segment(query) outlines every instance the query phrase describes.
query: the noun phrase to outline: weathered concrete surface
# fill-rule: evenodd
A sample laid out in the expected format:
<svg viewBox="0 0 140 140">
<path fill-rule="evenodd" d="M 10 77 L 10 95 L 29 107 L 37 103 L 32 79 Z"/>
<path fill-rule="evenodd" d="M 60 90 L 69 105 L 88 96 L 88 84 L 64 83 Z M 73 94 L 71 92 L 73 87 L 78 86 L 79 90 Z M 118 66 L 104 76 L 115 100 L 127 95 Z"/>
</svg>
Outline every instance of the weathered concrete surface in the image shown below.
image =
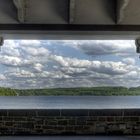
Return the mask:
<svg viewBox="0 0 140 140">
<path fill-rule="evenodd" d="M 127 137 L 128 136 L 124 137 L 103 137 L 105 136 L 99 137 L 87 136 L 83 136 L 77 137 L 79 136 L 75 137 L 77 136 L 65 136 L 67 137 L 63 136 L 56 136 L 52 137 L 0 137 L 0 140 L 25 140 L 23 139 L 30 140 L 139 140 L 140 138 L 140 137 L 133 137 L 129 136 Z"/>
<path fill-rule="evenodd" d="M 121 23 L 123 20 L 125 16 L 125 11 L 128 5 L 130 0 L 118 0 L 117 13 L 117 23 Z"/>
<path fill-rule="evenodd" d="M 89 39 L 87 40 L 94 39 L 134 39 L 139 38 L 140 30 L 140 10 L 139 6 L 140 4 L 140 0 L 80 0 L 0 0 L 0 36 L 4 37 L 4 39 L 57 39 L 55 40 L 62 39 Z"/>
<path fill-rule="evenodd" d="M 138 0 L 85 0 L 52 0 L 1 0 L 0 11 L 0 24 L 4 23 L 4 24 L 21 23 L 26 24 L 24 23 L 33 24 L 83 24 L 90 24 L 109 25 L 122 24 L 139 25 L 140 23 L 139 17 L 140 13 L 140 11 L 139 7 L 140 1 Z"/>
<path fill-rule="evenodd" d="M 30 136 L 37 135 L 35 136 L 58 135 L 91 135 L 93 136 L 102 134 L 103 135 L 108 135 L 112 136 L 117 135 L 140 135 L 140 110 L 138 109 L 129 109 L 125 110 L 121 109 L 110 110 L 96 110 L 98 109 L 93 110 L 89 110 L 87 109 L 83 110 L 79 109 L 80 110 L 70 109 L 55 109 L 42 110 L 38 109 L 40 110 L 0 110 L 0 136 Z"/>
</svg>

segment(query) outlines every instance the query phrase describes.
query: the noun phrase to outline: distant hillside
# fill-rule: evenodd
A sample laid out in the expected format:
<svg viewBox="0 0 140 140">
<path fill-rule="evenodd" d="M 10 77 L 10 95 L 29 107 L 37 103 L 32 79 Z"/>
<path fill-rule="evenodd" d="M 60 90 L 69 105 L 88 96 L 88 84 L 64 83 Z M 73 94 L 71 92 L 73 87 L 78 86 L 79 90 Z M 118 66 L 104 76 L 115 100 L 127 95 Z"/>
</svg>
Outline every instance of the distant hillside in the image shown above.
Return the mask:
<svg viewBox="0 0 140 140">
<path fill-rule="evenodd" d="M 16 90 L 13 89 L 0 87 L 0 96 L 17 96 Z"/>
<path fill-rule="evenodd" d="M 16 91 L 19 95 L 20 96 L 30 96 L 28 95 L 39 96 L 43 95 L 50 96 L 54 96 L 65 95 L 69 96 L 67 95 L 78 96 L 88 95 L 99 96 L 117 96 L 121 95 L 125 96 L 130 95 L 140 95 L 140 87 L 136 88 L 129 88 L 129 89 L 125 87 L 92 87 L 90 88 L 63 88 L 47 89 L 37 89 L 21 90 L 16 90 Z"/>
<path fill-rule="evenodd" d="M 121 96 L 136 95 L 140 95 L 140 87 L 131 88 L 121 87 L 100 87 L 82 88 L 63 88 L 45 89 L 30 89 L 22 90 L 18 89 L 2 88 L 1 86 L 0 91 L 0 96 L 59 96 L 63 95 L 80 96 L 88 95 L 99 96 Z"/>
</svg>

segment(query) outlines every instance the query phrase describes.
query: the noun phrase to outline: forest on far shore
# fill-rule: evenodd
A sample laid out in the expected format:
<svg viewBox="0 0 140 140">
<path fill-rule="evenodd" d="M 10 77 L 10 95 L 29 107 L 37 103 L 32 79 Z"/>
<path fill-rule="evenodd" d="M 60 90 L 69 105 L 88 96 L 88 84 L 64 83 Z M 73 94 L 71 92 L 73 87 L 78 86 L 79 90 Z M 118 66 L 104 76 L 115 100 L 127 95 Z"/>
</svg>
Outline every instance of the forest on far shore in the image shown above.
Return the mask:
<svg viewBox="0 0 140 140">
<path fill-rule="evenodd" d="M 54 88 L 36 89 L 16 89 L 6 88 L 0 87 L 0 96 L 63 96 L 61 95 L 70 96 L 136 96 L 140 95 L 140 87 L 133 87 L 129 88 L 123 87 L 91 87 L 67 88 Z"/>
</svg>

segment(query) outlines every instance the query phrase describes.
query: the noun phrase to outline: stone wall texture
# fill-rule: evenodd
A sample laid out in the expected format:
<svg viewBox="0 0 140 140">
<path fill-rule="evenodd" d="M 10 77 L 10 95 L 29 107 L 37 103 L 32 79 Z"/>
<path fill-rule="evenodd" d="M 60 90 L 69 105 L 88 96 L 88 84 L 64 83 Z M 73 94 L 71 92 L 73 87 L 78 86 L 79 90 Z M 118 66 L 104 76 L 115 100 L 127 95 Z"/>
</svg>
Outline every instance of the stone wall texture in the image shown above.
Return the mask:
<svg viewBox="0 0 140 140">
<path fill-rule="evenodd" d="M 115 135 L 115 134 L 120 135 L 139 135 L 140 133 L 140 110 L 138 109 L 124 109 L 126 110 L 121 109 L 109 110 L 110 109 L 104 110 L 71 110 L 69 109 L 57 110 L 51 109 L 53 110 L 0 110 L 0 135 L 40 135 L 65 134 L 73 134 L 73 135 L 77 134 L 81 135 L 88 134 L 96 135 L 100 134 Z"/>
</svg>

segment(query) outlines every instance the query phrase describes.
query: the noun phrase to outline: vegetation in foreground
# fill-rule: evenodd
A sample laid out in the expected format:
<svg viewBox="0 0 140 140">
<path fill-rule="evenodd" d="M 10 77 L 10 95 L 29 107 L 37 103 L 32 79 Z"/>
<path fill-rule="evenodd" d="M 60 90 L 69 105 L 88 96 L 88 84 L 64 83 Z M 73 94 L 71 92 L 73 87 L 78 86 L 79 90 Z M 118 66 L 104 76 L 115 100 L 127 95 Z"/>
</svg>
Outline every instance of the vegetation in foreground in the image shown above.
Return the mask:
<svg viewBox="0 0 140 140">
<path fill-rule="evenodd" d="M 140 87 L 135 87 L 130 88 L 122 87 L 100 87 L 82 88 L 63 88 L 45 89 L 25 89 L 25 90 L 5 88 L 1 87 L 0 90 L 0 96 L 59 96 L 63 95 L 70 96 L 68 95 L 75 96 L 82 96 L 86 95 L 86 96 L 90 95 L 95 96 L 129 96 L 140 95 Z"/>
</svg>

